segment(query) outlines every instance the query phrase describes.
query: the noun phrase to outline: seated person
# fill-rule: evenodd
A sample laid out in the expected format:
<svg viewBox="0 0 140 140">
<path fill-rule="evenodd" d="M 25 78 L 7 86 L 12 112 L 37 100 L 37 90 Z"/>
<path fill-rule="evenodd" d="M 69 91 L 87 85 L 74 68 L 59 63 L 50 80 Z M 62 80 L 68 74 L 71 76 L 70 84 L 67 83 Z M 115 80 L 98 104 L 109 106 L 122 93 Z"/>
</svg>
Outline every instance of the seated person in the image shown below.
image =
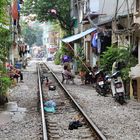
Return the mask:
<svg viewBox="0 0 140 140">
<path fill-rule="evenodd" d="M 20 82 L 23 82 L 23 76 L 22 72 L 18 69 L 17 69 L 12 66 L 10 66 L 10 78 L 16 78 L 17 82 L 18 82 L 18 78 L 20 77 Z"/>
<path fill-rule="evenodd" d="M 67 65 L 64 65 L 64 68 L 62 73 L 69 79 L 71 79 L 73 82 L 74 84 L 74 77 L 75 77 L 69 70 Z M 63 84 L 63 81 L 62 82 Z"/>
</svg>

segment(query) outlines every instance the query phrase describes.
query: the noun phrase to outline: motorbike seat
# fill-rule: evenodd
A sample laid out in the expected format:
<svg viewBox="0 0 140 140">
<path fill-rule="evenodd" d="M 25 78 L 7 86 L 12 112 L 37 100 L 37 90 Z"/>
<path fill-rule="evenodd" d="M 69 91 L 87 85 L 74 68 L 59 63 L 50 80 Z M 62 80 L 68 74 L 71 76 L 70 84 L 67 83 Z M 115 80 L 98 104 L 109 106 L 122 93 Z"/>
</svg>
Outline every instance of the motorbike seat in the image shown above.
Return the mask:
<svg viewBox="0 0 140 140">
<path fill-rule="evenodd" d="M 115 79 L 119 76 L 120 76 L 121 72 L 120 74 L 120 71 L 116 71 L 118 72 L 113 73 L 111 77 Z"/>
<path fill-rule="evenodd" d="M 103 72 L 104 71 L 100 70 L 96 72 L 95 75 L 96 76 L 101 75 L 99 74 L 103 75 Z"/>
<path fill-rule="evenodd" d="M 106 75 L 105 77 L 105 81 L 106 81 L 110 82 L 111 80 L 111 76 L 110 75 Z"/>
<path fill-rule="evenodd" d="M 115 81 L 114 84 L 120 84 L 122 82 L 120 81 Z"/>
</svg>

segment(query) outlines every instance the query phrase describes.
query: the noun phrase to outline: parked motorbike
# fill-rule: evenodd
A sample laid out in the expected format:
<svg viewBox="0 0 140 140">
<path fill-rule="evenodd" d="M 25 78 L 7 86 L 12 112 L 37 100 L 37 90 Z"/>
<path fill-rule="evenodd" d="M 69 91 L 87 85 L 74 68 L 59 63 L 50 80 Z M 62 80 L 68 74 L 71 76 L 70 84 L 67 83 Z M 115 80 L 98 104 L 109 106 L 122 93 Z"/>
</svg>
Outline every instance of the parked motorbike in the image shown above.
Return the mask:
<svg viewBox="0 0 140 140">
<path fill-rule="evenodd" d="M 106 74 L 105 77 L 105 85 L 107 93 L 108 94 L 112 94 L 111 85 L 111 76 L 108 74 Z"/>
<path fill-rule="evenodd" d="M 85 84 L 92 84 L 93 82 L 93 76 L 92 72 L 87 72 L 85 76 Z"/>
<path fill-rule="evenodd" d="M 111 84 L 112 94 L 115 100 L 116 101 L 122 105 L 125 103 L 125 97 L 124 99 L 125 92 L 123 82 L 121 76 L 120 71 L 118 71 L 114 73 L 113 74 L 111 77 L 112 81 L 111 79 Z"/>
<path fill-rule="evenodd" d="M 94 80 L 94 79 L 91 67 L 88 67 L 88 70 L 85 75 L 85 84 L 93 84 Z"/>
<path fill-rule="evenodd" d="M 95 75 L 96 83 L 96 87 L 95 85 L 96 93 L 97 91 L 100 95 L 105 96 L 109 93 L 110 93 L 111 89 L 110 88 L 110 76 L 109 75 L 105 75 L 102 70 L 100 70 L 96 72 Z"/>
</svg>

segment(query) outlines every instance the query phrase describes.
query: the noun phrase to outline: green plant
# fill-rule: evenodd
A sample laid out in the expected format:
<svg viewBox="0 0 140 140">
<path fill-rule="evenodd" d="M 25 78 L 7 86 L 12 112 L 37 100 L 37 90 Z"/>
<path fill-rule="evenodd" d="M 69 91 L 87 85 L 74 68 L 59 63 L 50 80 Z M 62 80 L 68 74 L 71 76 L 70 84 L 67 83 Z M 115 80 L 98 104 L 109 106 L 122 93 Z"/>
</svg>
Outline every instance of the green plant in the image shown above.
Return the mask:
<svg viewBox="0 0 140 140">
<path fill-rule="evenodd" d="M 0 94 L 1 96 L 6 95 L 6 93 L 11 84 L 11 82 L 10 78 L 5 76 L 1 76 L 0 79 Z"/>
<path fill-rule="evenodd" d="M 54 61 L 54 62 L 56 65 L 60 65 L 61 63 L 60 59 L 57 59 L 57 57 Z"/>
<path fill-rule="evenodd" d="M 117 56 L 119 55 L 118 48 L 113 46 L 109 47 L 107 47 L 107 51 L 103 52 L 103 53 L 100 57 L 100 68 L 104 70 L 105 71 L 110 72 L 111 71 L 113 62 L 117 60 Z"/>
<path fill-rule="evenodd" d="M 58 64 L 57 65 L 61 63 L 62 57 L 64 54 L 65 54 L 71 57 L 72 59 L 74 57 L 74 53 L 72 49 L 68 46 L 65 44 L 63 44 L 61 48 L 56 52 L 54 62 L 56 63 L 54 64 Z"/>
<path fill-rule="evenodd" d="M 61 53 L 60 48 L 56 53 L 55 55 L 54 62 L 57 66 L 58 65 L 61 63 Z"/>
<path fill-rule="evenodd" d="M 69 31 L 67 32 L 71 32 L 71 29 L 73 25 L 73 23 L 72 19 L 70 15 L 70 1 L 68 0 L 59 0 L 55 1 L 49 0 L 35 0 L 34 2 L 33 12 L 37 15 L 37 19 L 42 22 L 42 21 L 46 21 L 57 22 L 59 21 L 60 25 L 62 28 L 63 29 Z M 25 7 L 28 12 L 30 8 L 30 6 L 32 6 L 33 5 L 32 0 L 29 0 L 25 2 L 26 7 Z"/>
<path fill-rule="evenodd" d="M 86 63 L 86 60 L 84 56 L 82 57 L 76 58 L 77 60 L 77 65 L 78 71 L 86 71 L 87 69 L 86 65 L 85 67 Z"/>
<path fill-rule="evenodd" d="M 136 65 L 138 60 L 132 55 L 130 49 L 131 51 L 131 47 L 125 48 L 127 47 L 121 46 L 117 46 L 119 47 L 113 46 L 110 47 L 109 48 L 108 46 L 107 51 L 104 52 L 101 56 L 100 61 L 100 65 L 101 69 L 102 69 L 107 72 L 110 72 L 112 70 L 112 66 L 113 62 L 117 61 L 115 60 L 123 62 L 124 65 L 123 65 L 121 69 L 122 79 L 125 81 L 129 80 L 129 74 L 130 68 Z"/>
</svg>

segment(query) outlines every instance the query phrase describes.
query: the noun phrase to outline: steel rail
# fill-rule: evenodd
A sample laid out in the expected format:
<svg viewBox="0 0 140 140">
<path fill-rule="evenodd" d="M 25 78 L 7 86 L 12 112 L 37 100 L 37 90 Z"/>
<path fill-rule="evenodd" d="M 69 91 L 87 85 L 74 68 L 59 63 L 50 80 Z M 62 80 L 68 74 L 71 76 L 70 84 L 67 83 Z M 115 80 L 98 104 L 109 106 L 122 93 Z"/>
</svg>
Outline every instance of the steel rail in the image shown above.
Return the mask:
<svg viewBox="0 0 140 140">
<path fill-rule="evenodd" d="M 42 92 L 41 81 L 40 76 L 39 65 L 38 67 L 39 63 L 37 66 L 38 78 L 38 80 L 39 84 L 38 82 L 39 88 L 40 101 L 41 111 L 42 122 L 43 128 L 43 140 L 48 140 L 47 130 L 46 127 L 46 123 L 44 113 L 43 99 Z"/>
<path fill-rule="evenodd" d="M 75 105 L 76 105 L 78 109 L 83 115 L 91 127 L 96 133 L 97 136 L 102 140 L 107 140 L 107 139 L 102 133 L 99 129 L 94 123 L 87 115 L 84 111 L 79 105 L 69 92 L 63 85 L 60 80 L 59 80 L 55 74 L 52 70 L 52 69 L 49 68 L 46 63 L 44 63 L 49 70 L 51 72 L 58 82 L 62 87 L 67 94 L 71 99 Z"/>
</svg>

